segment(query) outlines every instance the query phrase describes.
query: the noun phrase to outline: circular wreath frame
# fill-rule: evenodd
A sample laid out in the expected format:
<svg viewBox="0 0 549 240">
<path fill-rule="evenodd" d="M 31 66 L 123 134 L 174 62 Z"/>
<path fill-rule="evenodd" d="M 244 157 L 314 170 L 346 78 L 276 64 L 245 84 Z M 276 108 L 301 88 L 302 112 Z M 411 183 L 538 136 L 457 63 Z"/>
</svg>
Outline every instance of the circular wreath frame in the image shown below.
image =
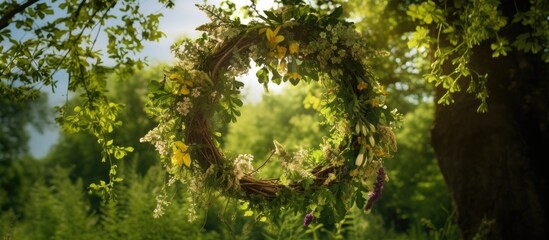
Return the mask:
<svg viewBox="0 0 549 240">
<path fill-rule="evenodd" d="M 342 39 L 358 41 L 362 38 L 353 28 L 353 24 L 342 20 L 340 9 L 326 16 L 314 11 L 308 6 L 284 6 L 281 10 L 267 12 L 263 22 L 252 22 L 248 25 L 222 22 L 222 11 L 218 11 L 213 7 L 202 6 L 202 10 L 209 13 L 212 23 L 200 27 L 215 36 L 203 35 L 202 39 L 192 42 L 188 41 L 186 47 L 194 48 L 196 56 L 187 57 L 193 61 L 191 68 L 206 74 L 211 90 L 228 85 L 226 81 L 234 81 L 234 76 L 226 77 L 232 61 L 236 55 L 248 56 L 252 46 L 267 48 L 270 54 L 262 57 L 260 62 L 276 63 L 289 62 L 294 65 L 292 71 L 297 71 L 295 67 L 304 67 L 299 70 L 299 78 L 282 76 L 283 81 L 290 81 L 295 84 L 300 81 L 319 81 L 310 75 L 323 76 L 324 81 L 329 82 L 335 90 L 325 95 L 339 108 L 340 120 L 346 123 L 343 137 L 335 148 L 338 156 L 345 159 L 343 164 L 334 164 L 328 161 L 315 167 L 310 173 L 314 180 L 305 188 L 302 182 L 283 184 L 277 179 L 259 179 L 248 173 L 238 179 L 238 186 L 241 191 L 236 192 L 224 182 L 218 182 L 218 188 L 227 195 L 248 200 L 260 198 L 269 201 L 279 198 L 283 190 L 299 194 L 331 184 L 346 181 L 362 182 L 366 179 L 355 179 L 360 169 L 368 170 L 366 166 L 374 161 L 379 163 L 372 173 L 377 175 L 377 182 L 373 189 L 380 190 L 385 179 L 385 173 L 382 166 L 382 158 L 389 157 L 391 151 L 396 151 L 396 141 L 390 126 L 395 120 L 395 112 L 390 111 L 383 103 L 385 92 L 372 75 L 363 61 L 363 54 L 375 54 L 374 50 L 365 50 L 363 41 L 355 44 L 343 43 Z M 186 153 L 193 158 L 192 164 L 197 164 L 205 173 L 213 166 L 222 166 L 229 163 L 217 144 L 213 132 L 211 121 L 214 114 L 209 106 L 201 106 L 185 116 L 176 116 L 183 124 L 183 128 L 176 127 L 175 132 L 183 131 L 184 141 L 190 146 Z M 290 39 L 285 43 L 287 47 L 278 48 L 286 39 L 277 38 L 280 31 L 291 37 L 293 43 L 307 46 L 319 38 L 330 38 L 337 50 L 343 51 L 336 60 L 330 59 L 326 62 L 306 58 L 318 52 L 299 53 L 289 45 Z M 337 26 L 345 30 L 342 36 L 330 36 L 330 30 Z M 177 94 L 172 94 L 176 100 L 171 104 L 164 104 L 163 108 L 175 108 L 176 102 L 183 98 Z M 215 105 L 228 96 L 216 95 L 208 104 Z M 331 174 L 339 177 L 333 181 L 327 181 Z M 234 31 L 238 33 L 223 37 L 223 33 Z M 160 89 L 165 89 L 166 75 Z M 371 195 L 368 200 L 380 197 Z M 286 49 L 293 53 L 286 55 Z M 349 28 L 355 33 L 348 33 Z M 297 65 L 298 59 L 303 64 Z M 382 149 L 380 153 L 373 150 Z M 147 141 L 153 142 L 150 136 Z M 335 98 L 329 94 L 336 94 Z M 165 156 L 170 154 L 160 153 Z"/>
<path fill-rule="evenodd" d="M 199 156 L 197 160 L 200 166 L 205 170 L 214 165 L 219 165 L 222 161 L 226 161 L 224 156 L 212 137 L 212 132 L 210 120 L 205 115 L 198 111 L 196 115 L 185 122 L 187 141 L 190 145 L 203 146 L 196 149 L 195 154 Z M 266 199 L 274 199 L 278 196 L 281 189 L 288 189 L 295 192 L 302 192 L 303 188 L 300 183 L 296 183 L 289 186 L 279 183 L 278 179 L 259 179 L 247 174 L 239 180 L 239 184 L 242 191 L 247 195 L 259 195 Z M 242 51 L 248 47 L 253 43 L 258 43 L 262 41 L 262 36 L 254 36 L 252 35 L 233 41 L 228 42 L 208 59 L 204 66 L 215 66 L 210 77 L 215 86 L 220 79 L 218 76 L 219 70 L 228 67 L 232 54 L 236 52 Z M 314 182 L 311 186 L 314 188 L 322 185 L 330 173 L 344 170 L 344 166 L 317 166 L 311 173 L 314 177 Z"/>
</svg>

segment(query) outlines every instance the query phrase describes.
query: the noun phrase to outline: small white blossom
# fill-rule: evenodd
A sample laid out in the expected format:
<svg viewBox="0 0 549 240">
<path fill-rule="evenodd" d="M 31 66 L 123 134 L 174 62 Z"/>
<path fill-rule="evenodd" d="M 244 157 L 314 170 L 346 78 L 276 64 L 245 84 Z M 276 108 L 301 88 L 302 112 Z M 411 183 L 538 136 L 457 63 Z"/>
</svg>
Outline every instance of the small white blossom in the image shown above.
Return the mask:
<svg viewBox="0 0 549 240">
<path fill-rule="evenodd" d="M 326 39 L 327 34 L 325 32 L 321 32 L 320 35 L 320 37 L 324 39 L 325 37 Z"/>
<path fill-rule="evenodd" d="M 156 197 L 157 204 L 153 212 L 153 214 L 154 218 L 158 218 L 162 216 L 164 213 L 164 207 L 165 207 L 169 206 L 170 202 L 167 200 L 167 196 L 163 194 L 161 194 Z"/>
<path fill-rule="evenodd" d="M 249 48 L 249 57 L 253 59 L 257 59 L 258 57 L 258 49 L 257 45 L 251 45 Z"/>
<path fill-rule="evenodd" d="M 329 184 L 336 179 L 336 175 L 333 173 L 329 173 L 327 178 L 325 180 L 323 184 L 323 185 L 327 185 Z"/>
<path fill-rule="evenodd" d="M 158 154 L 164 155 L 168 155 L 168 151 L 167 150 L 166 145 L 165 143 L 161 141 L 157 141 L 156 143 L 155 141 L 155 145 L 154 143 L 156 150 L 160 153 Z"/>
<path fill-rule="evenodd" d="M 193 89 L 192 88 L 191 95 L 192 97 L 196 98 L 200 96 L 200 88 L 198 87 Z"/>
<path fill-rule="evenodd" d="M 168 181 L 167 185 L 168 187 L 173 185 L 175 183 L 176 179 L 173 175 L 172 175 Z"/>
<path fill-rule="evenodd" d="M 168 153 L 166 146 L 167 146 L 165 142 L 163 141 L 162 140 L 162 132 L 164 132 L 165 127 L 159 125 L 153 129 L 148 132 L 144 137 L 140 138 L 140 142 L 149 142 L 155 146 L 156 151 L 160 153 L 162 155 L 167 155 Z"/>
<path fill-rule="evenodd" d="M 239 180 L 247 173 L 253 172 L 254 168 L 252 162 L 254 157 L 250 154 L 240 154 L 234 161 L 235 166 L 234 170 L 237 178 Z"/>
<path fill-rule="evenodd" d="M 193 222 L 199 217 L 197 217 L 198 215 L 197 210 L 199 207 L 195 199 L 194 200 L 191 194 L 187 199 L 189 202 L 190 203 L 188 209 L 188 222 L 192 223 Z"/>
<path fill-rule="evenodd" d="M 191 104 L 190 98 L 186 97 L 185 97 L 182 102 L 178 102 L 177 105 L 177 111 L 183 115 L 183 116 L 187 116 L 187 115 L 192 107 L 192 102 Z"/>
<path fill-rule="evenodd" d="M 214 91 L 210 94 L 211 98 L 215 99 L 217 97 L 218 93 L 217 91 Z"/>
</svg>

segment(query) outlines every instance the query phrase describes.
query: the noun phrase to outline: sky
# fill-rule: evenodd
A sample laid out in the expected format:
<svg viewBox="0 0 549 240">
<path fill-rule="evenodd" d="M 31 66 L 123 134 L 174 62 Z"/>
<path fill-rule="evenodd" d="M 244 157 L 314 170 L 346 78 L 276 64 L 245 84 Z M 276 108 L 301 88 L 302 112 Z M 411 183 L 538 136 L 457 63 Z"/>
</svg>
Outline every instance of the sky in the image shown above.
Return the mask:
<svg viewBox="0 0 549 240">
<path fill-rule="evenodd" d="M 200 32 L 195 30 L 198 26 L 208 22 L 207 16 L 196 7 L 195 4 L 203 4 L 204 0 L 177 0 L 174 9 L 163 9 L 162 6 L 153 0 L 143 0 L 143 8 L 155 12 L 159 11 L 163 13 L 164 17 L 160 19 L 160 30 L 167 35 L 158 42 L 148 42 L 144 44 L 144 49 L 139 56 L 146 56 L 151 64 L 158 62 L 174 62 L 176 60 L 170 51 L 170 47 L 178 38 L 185 37 L 195 38 L 200 35 Z M 29 148 L 32 155 L 37 158 L 41 158 L 45 156 L 49 150 L 58 140 L 60 128 L 55 123 L 48 127 L 41 133 L 31 127 L 28 127 L 31 137 L 29 144 Z M 243 91 L 246 95 L 246 100 L 251 103 L 259 101 L 263 93 L 263 87 L 257 81 L 255 77 L 255 70 L 252 68 L 248 74 L 240 79 L 246 84 Z M 51 108 L 62 105 L 67 100 L 67 81 L 61 76 L 56 92 L 52 92 L 50 88 L 46 87 L 42 89 L 48 94 L 48 103 Z M 257 4 L 258 9 L 266 9 L 273 5 L 271 1 L 260 0 Z M 273 93 L 278 93 L 282 90 L 280 86 L 270 85 L 269 90 Z M 246 5 L 250 0 L 238 0 L 233 2 L 238 6 Z M 207 0 L 208 4 L 219 5 L 220 0 Z M 53 122 L 54 114 L 49 121 Z"/>
</svg>

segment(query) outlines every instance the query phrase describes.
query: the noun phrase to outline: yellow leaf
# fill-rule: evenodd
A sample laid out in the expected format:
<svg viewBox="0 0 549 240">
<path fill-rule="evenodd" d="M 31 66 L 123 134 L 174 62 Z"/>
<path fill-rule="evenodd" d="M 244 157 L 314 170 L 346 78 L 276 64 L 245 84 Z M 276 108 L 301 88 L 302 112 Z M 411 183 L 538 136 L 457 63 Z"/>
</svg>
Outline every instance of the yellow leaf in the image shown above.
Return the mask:
<svg viewBox="0 0 549 240">
<path fill-rule="evenodd" d="M 284 36 L 280 35 L 277 35 L 280 29 L 280 26 L 278 26 L 274 31 L 269 28 L 266 29 L 266 36 L 270 47 L 273 48 L 279 43 L 283 41 L 285 39 Z"/>
<path fill-rule="evenodd" d="M 182 80 L 182 78 L 179 74 L 175 73 L 173 73 L 169 75 L 169 77 L 170 79 L 175 81 L 180 80 Z"/>
<path fill-rule="evenodd" d="M 193 87 L 194 83 L 192 80 L 186 80 L 185 79 L 184 84 L 190 87 Z"/>
<path fill-rule="evenodd" d="M 286 63 L 283 59 L 281 62 L 280 60 L 279 66 L 278 64 L 277 71 L 280 73 L 278 74 L 285 75 L 287 71 L 286 64 Z"/>
<path fill-rule="evenodd" d="M 172 151 L 173 151 L 171 159 L 172 164 L 179 167 L 185 164 L 185 166 L 190 167 L 191 160 L 190 155 L 188 151 L 188 146 L 184 143 L 181 141 L 176 141 L 172 146 Z"/>
</svg>

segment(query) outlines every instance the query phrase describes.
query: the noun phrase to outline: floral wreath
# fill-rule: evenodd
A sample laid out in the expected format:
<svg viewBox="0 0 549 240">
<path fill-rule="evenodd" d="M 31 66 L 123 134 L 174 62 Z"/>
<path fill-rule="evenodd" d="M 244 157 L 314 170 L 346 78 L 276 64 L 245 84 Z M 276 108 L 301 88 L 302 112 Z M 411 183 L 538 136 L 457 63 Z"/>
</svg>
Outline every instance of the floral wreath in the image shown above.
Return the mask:
<svg viewBox="0 0 549 240">
<path fill-rule="evenodd" d="M 227 12 L 213 6 L 199 5 L 200 9 L 210 17 L 211 22 L 198 28 L 205 33 L 195 41 L 187 39 L 173 45 L 172 49 L 179 59 L 179 63 L 165 71 L 164 79 L 150 83 L 149 112 L 158 119 L 159 125 L 140 140 L 154 145 L 170 177 L 167 186 L 177 180 L 186 184 L 193 207 L 200 208 L 205 197 L 222 195 L 241 202 L 246 216 L 255 213 L 256 219 L 264 221 L 267 216 L 275 216 L 282 208 L 307 213 L 303 224 L 308 225 L 315 217 L 336 221 L 344 217 L 348 209 L 355 205 L 368 211 L 379 198 L 386 176 L 382 159 L 388 157 L 397 149 L 395 137 L 392 131 L 396 122 L 397 113 L 388 109 L 384 104 L 386 92 L 372 75 L 365 63 L 365 57 L 378 54 L 368 48 L 352 23 L 342 20 L 340 7 L 330 14 L 323 14 L 306 5 L 283 6 L 271 11 L 255 12 L 254 19 L 247 24 L 243 24 Z M 240 91 L 244 84 L 235 78 L 248 72 L 251 59 L 261 69 L 255 74 L 266 89 L 269 82 L 278 84 L 288 81 L 292 84 L 319 82 L 325 91 L 312 105 L 325 117 L 325 124 L 331 126 L 330 136 L 325 138 L 319 149 L 290 152 L 276 141 L 271 156 L 278 156 L 285 173 L 278 179 L 259 179 L 254 176 L 259 169 L 252 165 L 253 156 L 245 153 L 230 158 L 219 149 L 221 134 L 216 131 L 223 124 L 236 121 L 241 104 Z M 166 197 L 161 195 L 155 214 L 161 216 Z"/>
</svg>

